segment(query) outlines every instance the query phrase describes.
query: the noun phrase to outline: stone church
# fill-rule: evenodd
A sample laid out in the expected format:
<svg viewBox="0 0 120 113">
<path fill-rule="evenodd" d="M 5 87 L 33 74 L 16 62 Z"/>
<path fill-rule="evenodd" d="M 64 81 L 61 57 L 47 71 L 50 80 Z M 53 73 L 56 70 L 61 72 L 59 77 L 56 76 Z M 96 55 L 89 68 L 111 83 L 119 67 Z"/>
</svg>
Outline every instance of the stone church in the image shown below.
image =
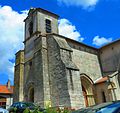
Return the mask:
<svg viewBox="0 0 120 113">
<path fill-rule="evenodd" d="M 119 74 L 120 52 L 120 40 L 115 41 L 98 49 L 76 41 L 66 37 L 59 35 L 58 26 L 58 20 L 59 16 L 53 13 L 43 9 L 39 8 L 31 8 L 26 19 L 24 20 L 25 24 L 25 29 L 24 50 L 21 50 L 16 53 L 16 58 L 14 80 L 14 102 L 19 101 L 27 101 L 36 103 L 43 107 L 49 104 L 54 107 L 57 106 L 64 106 L 73 108 L 77 109 L 83 107 L 101 103 L 103 102 L 120 99 L 120 79 Z"/>
</svg>

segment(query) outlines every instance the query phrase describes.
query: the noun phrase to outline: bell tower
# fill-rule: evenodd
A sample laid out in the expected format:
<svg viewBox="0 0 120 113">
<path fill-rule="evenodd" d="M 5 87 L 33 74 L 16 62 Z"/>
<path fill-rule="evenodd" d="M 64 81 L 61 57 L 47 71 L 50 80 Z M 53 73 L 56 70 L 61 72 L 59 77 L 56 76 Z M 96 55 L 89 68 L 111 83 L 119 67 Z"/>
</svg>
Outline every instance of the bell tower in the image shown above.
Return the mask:
<svg viewBox="0 0 120 113">
<path fill-rule="evenodd" d="M 25 47 L 24 52 L 24 57 L 25 61 L 24 68 L 24 100 L 27 101 L 31 101 L 40 104 L 41 106 L 45 106 L 45 105 L 50 99 L 50 90 L 48 68 L 48 56 L 47 39 L 46 34 L 48 34 L 53 33 L 58 34 L 58 18 L 59 16 L 43 9 L 39 8 L 31 8 L 28 14 L 28 17 L 24 20 L 25 24 L 25 39 L 24 43 Z M 31 93 L 31 88 L 32 90 L 33 93 Z"/>
<path fill-rule="evenodd" d="M 35 34 L 39 34 L 37 33 L 43 34 L 50 33 L 54 33 L 58 34 L 58 20 L 59 16 L 48 11 L 40 8 L 31 8 L 28 14 L 28 17 L 24 20 L 25 24 L 25 39 L 26 39 L 34 35 Z"/>
</svg>

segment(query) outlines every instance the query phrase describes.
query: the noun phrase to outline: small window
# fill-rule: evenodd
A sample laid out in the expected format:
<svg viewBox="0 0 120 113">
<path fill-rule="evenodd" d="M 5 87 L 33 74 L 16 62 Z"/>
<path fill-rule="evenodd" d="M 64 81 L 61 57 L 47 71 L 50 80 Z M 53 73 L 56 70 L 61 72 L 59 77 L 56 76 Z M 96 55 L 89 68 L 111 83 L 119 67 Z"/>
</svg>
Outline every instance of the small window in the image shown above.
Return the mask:
<svg viewBox="0 0 120 113">
<path fill-rule="evenodd" d="M 102 101 L 105 102 L 106 102 L 106 98 L 105 93 L 106 92 L 102 91 Z"/>
<path fill-rule="evenodd" d="M 51 33 L 51 21 L 47 19 L 46 19 L 45 23 L 46 21 L 46 33 Z"/>
<path fill-rule="evenodd" d="M 118 74 L 118 82 L 120 87 L 120 72 L 119 72 L 119 74 Z M 119 70 L 120 71 L 120 70 Z"/>
<path fill-rule="evenodd" d="M 33 31 L 33 22 L 30 22 L 29 27 L 29 31 L 30 37 L 32 35 Z"/>
<path fill-rule="evenodd" d="M 29 64 L 30 67 L 32 67 L 32 61 L 30 61 Z"/>
<path fill-rule="evenodd" d="M 70 61 L 72 60 L 72 56 L 70 51 L 69 53 L 69 57 Z"/>
<path fill-rule="evenodd" d="M 70 81 L 70 85 L 72 90 L 74 90 L 73 81 L 72 71 L 70 70 L 69 69 Z"/>
</svg>

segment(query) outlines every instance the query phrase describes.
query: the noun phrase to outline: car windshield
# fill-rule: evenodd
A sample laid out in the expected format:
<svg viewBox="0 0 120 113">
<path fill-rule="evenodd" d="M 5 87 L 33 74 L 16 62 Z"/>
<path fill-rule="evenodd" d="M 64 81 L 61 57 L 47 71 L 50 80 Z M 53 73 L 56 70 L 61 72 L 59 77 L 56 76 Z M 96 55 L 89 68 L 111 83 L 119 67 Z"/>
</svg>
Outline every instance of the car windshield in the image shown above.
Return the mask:
<svg viewBox="0 0 120 113">
<path fill-rule="evenodd" d="M 31 107 L 35 107 L 36 106 L 32 103 L 22 103 L 23 106 L 29 107 L 33 106 Z"/>
</svg>

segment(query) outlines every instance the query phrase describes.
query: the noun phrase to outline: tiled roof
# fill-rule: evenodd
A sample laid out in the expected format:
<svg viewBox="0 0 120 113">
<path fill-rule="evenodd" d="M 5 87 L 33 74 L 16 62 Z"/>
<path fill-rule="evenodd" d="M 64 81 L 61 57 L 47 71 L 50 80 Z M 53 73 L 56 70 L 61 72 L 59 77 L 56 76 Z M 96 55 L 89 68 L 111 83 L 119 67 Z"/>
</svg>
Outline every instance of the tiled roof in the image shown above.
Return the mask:
<svg viewBox="0 0 120 113">
<path fill-rule="evenodd" d="M 13 94 L 13 87 L 12 85 L 10 89 L 7 89 L 9 88 L 5 85 L 0 85 L 0 94 Z"/>
<path fill-rule="evenodd" d="M 106 77 L 103 77 L 97 80 L 95 83 L 96 84 L 102 83 L 107 81 L 108 79 L 107 75 Z"/>
</svg>

